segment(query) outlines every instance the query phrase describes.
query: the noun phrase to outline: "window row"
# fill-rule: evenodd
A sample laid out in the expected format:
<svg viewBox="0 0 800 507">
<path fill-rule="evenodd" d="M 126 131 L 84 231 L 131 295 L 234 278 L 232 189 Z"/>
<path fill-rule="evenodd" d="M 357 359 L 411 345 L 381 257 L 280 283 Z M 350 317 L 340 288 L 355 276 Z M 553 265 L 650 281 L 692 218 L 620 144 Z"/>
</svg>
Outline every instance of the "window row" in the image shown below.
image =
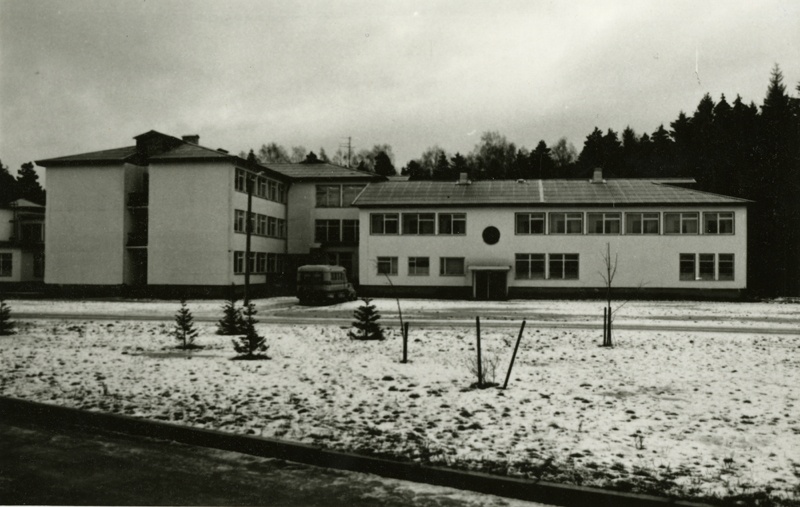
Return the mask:
<svg viewBox="0 0 800 507">
<path fill-rule="evenodd" d="M 349 207 L 362 190 L 365 188 L 365 185 L 316 185 L 316 207 L 321 208 L 330 208 Z"/>
<path fill-rule="evenodd" d="M 466 235 L 466 213 L 372 213 L 370 217 L 370 232 L 374 235 L 388 235 L 401 233 L 405 235 L 432 235 L 437 234 L 437 224 L 439 235 Z"/>
<path fill-rule="evenodd" d="M 250 252 L 249 261 L 250 274 L 279 273 L 284 273 L 286 265 L 286 259 L 285 254 L 258 252 Z M 244 274 L 246 269 L 245 262 L 245 251 L 234 251 L 233 264 L 234 274 Z"/>
<path fill-rule="evenodd" d="M 465 273 L 465 258 L 461 257 L 441 257 L 439 260 L 439 276 L 463 276 Z M 430 257 L 408 257 L 407 272 L 409 276 L 430 276 Z M 394 276 L 398 275 L 398 257 L 377 257 L 377 275 L 385 275 Z"/>
<path fill-rule="evenodd" d="M 551 254 L 525 253 L 515 255 L 515 278 L 520 280 L 553 279 L 561 279 L 566 280 L 579 278 L 579 254 L 563 254 L 559 253 Z"/>
<path fill-rule="evenodd" d="M 284 183 L 260 175 L 256 176 L 241 168 L 236 168 L 235 177 L 235 190 L 247 193 L 247 188 L 248 176 L 252 180 L 253 188 L 253 195 L 259 197 L 269 200 L 281 203 L 286 203 L 286 187 Z"/>
<path fill-rule="evenodd" d="M 253 234 L 261 236 L 277 238 L 286 238 L 286 220 L 257 213 L 251 212 L 250 216 L 251 222 L 251 230 Z M 246 211 L 236 209 L 234 213 L 234 232 L 247 233 L 247 225 L 245 219 Z"/>
<path fill-rule="evenodd" d="M 359 239 L 359 220 L 319 219 L 315 221 L 315 243 L 357 243 Z"/>
<path fill-rule="evenodd" d="M 584 212 L 526 212 L 515 214 L 515 234 L 623 234 L 623 214 L 619 212 L 585 212 L 586 227 L 584 232 Z M 624 233 L 629 235 L 646 234 L 656 235 L 661 234 L 661 212 L 625 212 L 624 217 Z M 663 234 L 699 234 L 700 212 L 663 212 Z M 703 212 L 703 234 L 734 234 L 734 212 Z"/>
<path fill-rule="evenodd" d="M 686 281 L 698 281 L 702 280 L 713 281 L 730 281 L 734 280 L 734 254 L 707 254 L 681 253 L 679 260 L 679 279 Z"/>
</svg>

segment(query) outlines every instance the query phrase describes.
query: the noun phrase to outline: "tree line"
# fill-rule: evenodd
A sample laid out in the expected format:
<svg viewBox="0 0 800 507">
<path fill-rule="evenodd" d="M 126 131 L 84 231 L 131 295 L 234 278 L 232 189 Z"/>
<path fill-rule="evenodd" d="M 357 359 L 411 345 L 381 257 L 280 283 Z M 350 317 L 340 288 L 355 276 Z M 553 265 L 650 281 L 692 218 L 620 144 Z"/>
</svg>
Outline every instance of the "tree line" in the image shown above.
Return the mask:
<svg viewBox="0 0 800 507">
<path fill-rule="evenodd" d="M 18 199 L 25 199 L 38 204 L 44 205 L 46 201 L 46 193 L 39 182 L 39 177 L 35 170 L 32 162 L 23 163 L 18 171 L 16 178 L 0 160 L 0 207 Z"/>
</svg>

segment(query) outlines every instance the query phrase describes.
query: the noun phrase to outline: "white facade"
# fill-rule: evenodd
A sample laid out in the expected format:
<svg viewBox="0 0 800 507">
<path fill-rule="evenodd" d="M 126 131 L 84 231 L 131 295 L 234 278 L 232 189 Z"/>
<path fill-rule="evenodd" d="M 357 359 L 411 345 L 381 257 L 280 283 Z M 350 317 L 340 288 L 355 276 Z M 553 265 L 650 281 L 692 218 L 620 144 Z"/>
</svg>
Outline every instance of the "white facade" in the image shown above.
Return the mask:
<svg viewBox="0 0 800 507">
<path fill-rule="evenodd" d="M 397 258 L 397 273 L 390 276 L 392 284 L 397 287 L 450 287 L 475 288 L 475 271 L 486 270 L 501 274 L 511 292 L 518 288 L 539 289 L 590 289 L 604 287 L 605 255 L 608 244 L 612 260 L 616 258 L 618 267 L 612 286 L 616 288 L 639 289 L 715 289 L 740 290 L 746 288 L 747 248 L 747 215 L 745 206 L 713 207 L 692 206 L 668 207 L 585 208 L 563 207 L 507 207 L 497 208 L 475 207 L 447 208 L 370 208 L 361 210 L 360 276 L 362 285 L 380 287 L 389 286 L 386 275 L 378 272 L 378 259 Z M 402 214 L 437 213 L 437 227 L 439 214 L 462 213 L 466 214 L 466 235 L 433 234 L 372 234 L 369 216 L 382 213 Z M 516 234 L 515 214 L 528 213 L 580 213 L 582 217 L 582 233 L 573 234 Z M 681 277 L 680 254 L 714 254 L 714 280 L 700 279 L 699 256 L 695 259 L 696 276 L 690 280 Z M 622 225 L 622 234 L 587 234 L 587 213 L 619 213 Z M 665 234 L 665 214 L 674 212 L 698 213 L 698 234 Z M 659 234 L 632 234 L 624 229 L 626 213 L 659 213 Z M 702 223 L 704 213 L 733 212 L 735 226 L 733 234 L 704 234 Z M 545 271 L 542 278 L 524 279 L 516 268 L 517 254 L 543 255 Z M 565 278 L 549 272 L 551 255 L 578 255 L 577 278 Z M 441 258 L 464 258 L 464 272 L 459 275 L 440 275 Z M 719 255 L 727 256 L 733 254 L 733 280 L 719 280 Z M 428 257 L 428 274 L 412 274 L 409 258 Z M 501 233 L 497 243 L 490 245 L 483 240 L 483 230 L 493 226 Z"/>
</svg>

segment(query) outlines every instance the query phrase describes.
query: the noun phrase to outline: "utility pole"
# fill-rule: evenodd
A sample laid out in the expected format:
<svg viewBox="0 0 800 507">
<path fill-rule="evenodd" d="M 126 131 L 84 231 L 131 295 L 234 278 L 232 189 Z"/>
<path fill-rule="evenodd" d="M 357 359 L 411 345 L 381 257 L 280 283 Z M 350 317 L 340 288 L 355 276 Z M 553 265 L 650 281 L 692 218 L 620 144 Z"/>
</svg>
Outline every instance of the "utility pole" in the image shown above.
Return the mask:
<svg viewBox="0 0 800 507">
<path fill-rule="evenodd" d="M 244 287 L 243 302 L 246 307 L 249 303 L 251 264 L 250 260 L 251 254 L 251 238 L 253 230 L 252 201 L 252 196 L 256 178 L 252 171 L 256 168 L 256 160 L 252 149 L 248 157 L 248 171 L 246 175 L 247 205 L 245 228 L 246 232 L 245 267 L 245 282 Z"/>
</svg>

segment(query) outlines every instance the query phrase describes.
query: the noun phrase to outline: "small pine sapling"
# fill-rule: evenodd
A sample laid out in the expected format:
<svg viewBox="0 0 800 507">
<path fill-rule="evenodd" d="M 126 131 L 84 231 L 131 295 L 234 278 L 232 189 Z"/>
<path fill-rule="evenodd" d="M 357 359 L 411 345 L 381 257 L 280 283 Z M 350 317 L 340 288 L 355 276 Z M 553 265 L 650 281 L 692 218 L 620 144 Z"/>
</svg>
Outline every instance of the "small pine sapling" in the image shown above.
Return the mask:
<svg viewBox="0 0 800 507">
<path fill-rule="evenodd" d="M 232 289 L 230 296 L 222 307 L 223 311 L 223 318 L 217 322 L 217 334 L 222 335 L 238 335 L 245 332 L 246 326 L 242 313 L 242 309 L 236 306 L 237 299 Z"/>
<path fill-rule="evenodd" d="M 193 343 L 199 332 L 194 326 L 193 317 L 186 303 L 186 299 L 180 299 L 181 306 L 175 315 L 175 326 L 171 335 L 181 343 L 176 348 L 183 349 L 190 349 L 201 348 Z"/>
<path fill-rule="evenodd" d="M 4 300 L 0 300 L 0 335 L 10 335 L 14 333 L 16 328 L 15 322 L 11 320 L 11 308 L 6 304 Z"/>
<path fill-rule="evenodd" d="M 265 337 L 259 335 L 255 328 L 255 324 L 258 322 L 255 318 L 256 311 L 255 306 L 252 302 L 247 304 L 244 310 L 244 336 L 240 336 L 236 340 L 232 340 L 235 351 L 239 354 L 236 359 L 254 360 L 261 359 L 271 359 L 266 353 L 269 347 L 266 343 Z"/>
<path fill-rule="evenodd" d="M 353 314 L 355 319 L 352 324 L 356 331 L 350 330 L 348 335 L 351 339 L 366 340 L 381 340 L 385 339 L 383 330 L 377 322 L 381 317 L 375 306 L 371 304 L 371 298 L 361 298 L 364 304 L 356 309 Z"/>
</svg>

